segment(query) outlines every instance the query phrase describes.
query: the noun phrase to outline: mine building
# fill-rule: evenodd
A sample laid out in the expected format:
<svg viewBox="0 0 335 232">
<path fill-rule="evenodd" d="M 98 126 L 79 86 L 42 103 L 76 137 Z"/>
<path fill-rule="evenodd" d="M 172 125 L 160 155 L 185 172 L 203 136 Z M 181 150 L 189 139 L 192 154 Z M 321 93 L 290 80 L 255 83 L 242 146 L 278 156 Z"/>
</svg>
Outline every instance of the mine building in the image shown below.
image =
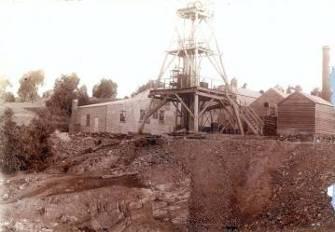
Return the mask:
<svg viewBox="0 0 335 232">
<path fill-rule="evenodd" d="M 259 96 L 247 91 L 246 87 L 238 90 L 234 87 L 234 83 L 230 83 L 223 63 L 222 53 L 220 49 L 211 24 L 213 13 L 205 4 L 197 1 L 192 2 L 177 10 L 177 22 L 176 37 L 167 51 L 157 78 L 158 87 L 126 100 L 77 107 L 74 103 L 72 122 L 73 128 L 80 131 L 95 132 L 105 131 L 115 133 L 124 133 L 131 132 L 161 134 L 178 129 L 197 133 L 203 130 L 209 115 L 212 124 L 215 115 L 224 115 L 224 121 L 219 121 L 217 126 L 221 132 L 230 132 L 230 129 L 237 133 L 244 135 L 246 132 L 258 135 L 262 135 L 263 122 L 250 106 L 248 105 Z M 215 71 L 217 77 L 209 77 L 203 71 L 209 68 Z M 164 124 L 156 118 L 164 112 Z M 214 80 L 219 81 L 221 86 L 209 84 Z M 204 68 L 207 63 L 209 67 Z"/>
<path fill-rule="evenodd" d="M 278 103 L 285 99 L 286 98 L 288 94 L 285 93 L 277 88 L 270 88 L 264 93 L 254 101 L 250 104 L 250 106 L 264 122 L 263 127 L 263 134 L 266 135 L 273 136 L 277 134 L 277 129 L 278 107 Z"/>
<path fill-rule="evenodd" d="M 78 101 L 74 100 L 72 108 L 72 115 L 70 128 L 71 132 L 85 132 L 92 133 L 99 132 L 122 133 L 138 132 L 139 127 L 143 121 L 146 113 L 145 111 L 149 106 L 151 99 L 147 97 L 149 90 L 148 90 L 131 97 L 133 98 L 88 105 L 78 106 Z M 169 104 L 165 104 L 162 108 L 145 121 L 146 126 L 144 132 L 146 133 L 159 134 L 171 132 L 174 130 L 176 115 L 176 109 Z M 159 104 L 160 100 L 155 100 L 152 104 Z"/>
<path fill-rule="evenodd" d="M 278 115 L 278 103 L 285 99 L 288 95 L 282 91 L 276 88 L 270 88 L 254 101 L 250 104 L 250 105 L 261 118 L 263 118 L 267 116 L 273 116 L 277 117 Z"/>
<path fill-rule="evenodd" d="M 296 134 L 315 135 L 335 135 L 335 115 L 334 106 L 329 102 L 317 96 L 314 96 L 300 92 L 295 92 L 282 101 L 278 105 L 278 113 L 277 130 L 279 135 L 292 135 Z"/>
</svg>

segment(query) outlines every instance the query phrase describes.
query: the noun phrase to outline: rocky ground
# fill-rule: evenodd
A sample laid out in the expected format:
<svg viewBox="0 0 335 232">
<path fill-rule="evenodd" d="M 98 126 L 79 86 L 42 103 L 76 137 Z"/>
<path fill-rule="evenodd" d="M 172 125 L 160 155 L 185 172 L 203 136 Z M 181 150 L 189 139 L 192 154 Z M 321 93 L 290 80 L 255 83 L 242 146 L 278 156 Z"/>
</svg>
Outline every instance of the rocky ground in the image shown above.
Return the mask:
<svg viewBox="0 0 335 232">
<path fill-rule="evenodd" d="M 39 173 L 20 173 L 14 176 L 3 176 L 1 182 L 1 225 L 3 231 L 178 231 L 335 231 L 334 213 L 326 190 L 329 185 L 335 182 L 335 144 L 278 141 L 267 138 L 214 135 L 204 137 L 151 137 L 103 135 L 96 136 L 82 135 L 69 136 L 63 133 L 55 133 L 52 138 L 54 154 L 47 169 Z"/>
</svg>

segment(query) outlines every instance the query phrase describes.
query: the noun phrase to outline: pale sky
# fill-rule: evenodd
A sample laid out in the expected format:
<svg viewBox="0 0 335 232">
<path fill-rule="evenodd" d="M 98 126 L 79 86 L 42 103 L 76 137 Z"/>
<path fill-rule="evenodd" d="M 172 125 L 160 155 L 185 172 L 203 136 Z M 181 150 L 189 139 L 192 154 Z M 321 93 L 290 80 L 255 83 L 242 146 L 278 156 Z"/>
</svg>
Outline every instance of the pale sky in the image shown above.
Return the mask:
<svg viewBox="0 0 335 232">
<path fill-rule="evenodd" d="M 46 82 L 42 90 L 52 89 L 55 80 L 62 73 L 76 72 L 81 79 L 81 84 L 87 85 L 90 95 L 92 86 L 102 78 L 110 78 L 118 83 L 119 98 L 128 95 L 140 85 L 151 79 L 156 79 L 163 59 L 174 31 L 176 19 L 175 8 L 181 4 L 181 0 L 69 0 L 0 0 L 0 76 L 7 76 L 14 85 L 13 90 L 17 89 L 17 82 L 25 72 L 36 69 L 43 69 L 46 75 Z M 246 82 L 249 88 L 257 90 L 270 88 L 278 84 L 283 86 L 300 84 L 307 93 L 313 88 L 321 86 L 321 53 L 323 45 L 330 45 L 333 49 L 331 55 L 335 56 L 335 30 L 333 26 L 335 17 L 335 1 L 328 0 L 217 0 L 212 5 L 215 12 L 214 26 L 223 55 L 225 65 L 229 78 L 236 77 L 241 85 Z"/>
</svg>

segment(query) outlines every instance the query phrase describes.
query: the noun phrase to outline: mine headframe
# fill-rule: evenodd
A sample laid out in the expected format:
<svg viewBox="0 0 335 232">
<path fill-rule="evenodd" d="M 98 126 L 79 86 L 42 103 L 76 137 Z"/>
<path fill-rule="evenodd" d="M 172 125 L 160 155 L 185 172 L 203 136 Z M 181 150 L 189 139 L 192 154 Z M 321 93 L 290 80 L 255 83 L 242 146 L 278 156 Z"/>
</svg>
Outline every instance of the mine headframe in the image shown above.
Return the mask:
<svg viewBox="0 0 335 232">
<path fill-rule="evenodd" d="M 239 133 L 244 134 L 246 129 L 254 134 L 262 134 L 263 122 L 251 108 L 243 105 L 238 101 L 237 94 L 231 90 L 223 63 L 222 56 L 213 30 L 209 22 L 209 20 L 213 15 L 204 4 L 198 1 L 189 3 L 185 8 L 177 9 L 177 15 L 181 21 L 182 29 L 182 34 L 177 29 L 177 43 L 175 47 L 167 51 L 164 61 L 157 79 L 158 87 L 150 91 L 149 97 L 152 98 L 149 108 L 146 112 L 145 117 L 139 129 L 140 134 L 143 130 L 145 125 L 145 121 L 167 103 L 174 105 L 176 109 L 176 130 L 177 127 L 196 132 L 202 127 L 206 117 L 217 117 L 218 114 L 225 114 L 225 120 L 221 126 L 236 128 Z M 216 71 L 225 87 L 218 90 L 217 86 L 209 86 L 208 82 L 202 81 L 201 70 L 203 60 L 207 60 Z M 205 26 L 209 32 L 210 38 L 201 38 L 201 31 Z M 167 78 L 163 78 L 167 73 L 169 74 Z M 171 69 L 172 64 L 174 64 L 173 68 Z"/>
</svg>

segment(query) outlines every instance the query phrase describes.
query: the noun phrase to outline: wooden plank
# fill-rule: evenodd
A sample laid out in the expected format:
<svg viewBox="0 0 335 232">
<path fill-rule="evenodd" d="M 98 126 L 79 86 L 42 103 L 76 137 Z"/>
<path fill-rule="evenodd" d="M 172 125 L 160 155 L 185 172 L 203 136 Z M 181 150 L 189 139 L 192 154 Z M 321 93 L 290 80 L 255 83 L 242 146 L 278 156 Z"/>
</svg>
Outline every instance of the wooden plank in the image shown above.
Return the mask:
<svg viewBox="0 0 335 232">
<path fill-rule="evenodd" d="M 199 96 L 196 94 L 195 93 L 194 100 L 194 132 L 196 132 L 196 134 L 199 130 L 199 116 L 198 112 L 199 108 Z"/>
<path fill-rule="evenodd" d="M 214 101 L 214 99 L 212 99 L 208 102 L 207 103 L 204 107 L 199 114 L 199 117 L 201 117 L 203 113 L 207 110 L 209 106 L 211 106 Z"/>
<path fill-rule="evenodd" d="M 151 101 L 149 106 L 149 110 L 147 111 L 139 129 L 139 131 L 140 135 L 143 131 L 145 124 L 145 123 L 149 117 L 163 106 L 167 103 L 167 99 L 165 99 L 167 98 L 163 99 L 161 103 L 156 106 L 155 108 L 151 109 L 150 109 L 153 103 L 153 98 Z"/>
<path fill-rule="evenodd" d="M 175 94 L 176 97 L 179 101 L 185 108 L 190 114 L 193 119 L 194 119 L 194 116 L 192 112 L 184 102 L 180 96 L 176 93 Z"/>
</svg>

